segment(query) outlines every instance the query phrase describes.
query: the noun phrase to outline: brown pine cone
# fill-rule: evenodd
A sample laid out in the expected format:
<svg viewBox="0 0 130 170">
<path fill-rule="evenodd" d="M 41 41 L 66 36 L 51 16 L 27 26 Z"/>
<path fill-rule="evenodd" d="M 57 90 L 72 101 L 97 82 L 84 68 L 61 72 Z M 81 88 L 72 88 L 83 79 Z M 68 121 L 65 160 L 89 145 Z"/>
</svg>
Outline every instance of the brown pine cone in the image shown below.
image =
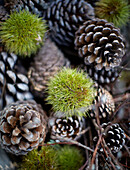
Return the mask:
<svg viewBox="0 0 130 170">
<path fill-rule="evenodd" d="M 76 49 L 78 49 L 79 56 L 83 58 L 84 59 L 84 63 L 87 64 L 87 65 L 92 63 L 94 68 L 95 67 L 97 68 L 95 69 L 101 70 L 103 67 L 104 66 L 106 70 L 108 70 L 112 67 L 119 66 L 121 62 L 125 52 L 125 49 L 122 36 L 121 37 L 120 31 L 117 27 L 116 29 L 113 24 L 106 21 L 107 20 L 99 19 L 92 19 L 94 20 L 85 21 L 83 25 L 79 27 L 78 31 L 76 32 L 75 45 Z"/>
<path fill-rule="evenodd" d="M 108 91 L 101 87 L 97 87 L 96 86 L 97 90 L 95 94 L 95 98 L 93 102 L 93 106 L 92 107 L 87 113 L 90 117 L 90 118 L 95 120 L 96 119 L 96 115 L 98 115 L 100 120 L 100 123 L 108 122 L 115 109 L 115 103 L 112 96 Z"/>
<path fill-rule="evenodd" d="M 34 59 L 34 62 L 32 63 L 30 69 L 29 67 L 28 77 L 31 83 L 31 90 L 32 90 L 34 95 L 38 97 L 43 98 L 45 97 L 45 91 L 47 87 L 47 85 L 51 77 L 52 78 L 62 67 L 66 67 L 70 66 L 70 64 L 69 60 L 65 58 L 63 54 L 57 47 L 50 39 L 47 39 L 44 45 L 41 49 L 38 54 Z"/>
<path fill-rule="evenodd" d="M 67 138 L 69 139 L 73 139 L 76 140 L 81 136 L 80 133 L 81 132 L 83 128 L 84 122 L 83 118 L 82 118 L 75 116 L 69 117 L 67 118 L 63 116 L 64 117 L 60 116 L 55 116 L 57 117 L 53 117 L 49 119 L 48 124 L 50 130 L 51 136 L 51 138 L 56 140 L 56 142 L 63 141 Z"/>
<path fill-rule="evenodd" d="M 50 30 L 50 31 L 51 36 L 55 42 L 59 45 L 68 46 L 73 45 L 75 33 L 78 30 L 79 26 L 85 21 L 94 18 L 94 10 L 91 5 L 83 0 L 57 0 L 53 2 L 47 10 L 47 11 L 44 16 L 48 23 Z"/>
<path fill-rule="evenodd" d="M 47 118 L 44 111 L 42 110 L 41 106 L 36 103 L 35 101 L 31 100 L 29 101 L 19 101 L 15 103 L 13 103 L 4 108 L 4 110 L 0 112 L 1 113 L 0 122 L 0 140 L 2 148 L 6 150 L 6 151 L 16 155 L 24 155 L 26 154 L 33 149 L 38 147 L 39 144 L 44 141 L 46 134 L 46 122 Z"/>
</svg>

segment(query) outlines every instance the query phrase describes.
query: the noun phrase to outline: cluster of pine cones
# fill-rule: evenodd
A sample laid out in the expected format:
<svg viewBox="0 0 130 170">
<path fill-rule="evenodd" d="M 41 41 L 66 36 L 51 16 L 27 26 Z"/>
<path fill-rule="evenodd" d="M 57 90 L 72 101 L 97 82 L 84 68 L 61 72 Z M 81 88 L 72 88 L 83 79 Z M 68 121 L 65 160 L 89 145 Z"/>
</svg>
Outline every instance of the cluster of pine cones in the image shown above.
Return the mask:
<svg viewBox="0 0 130 170">
<path fill-rule="evenodd" d="M 0 6 L 0 22 L 4 22 L 9 16 L 12 11 L 18 11 L 25 9 L 45 19 L 49 28 L 48 36 L 43 46 L 31 62 L 31 59 L 20 60 L 15 54 L 6 52 L 0 40 L 0 117 L 0 142 L 2 147 L 8 152 L 10 152 L 16 155 L 23 155 L 45 142 L 46 135 L 49 131 L 51 139 L 63 141 L 67 138 L 70 139 L 77 140 L 85 126 L 85 118 L 75 117 L 75 116 L 67 118 L 62 116 L 62 114 L 54 117 L 54 114 L 49 115 L 48 111 L 50 108 L 45 101 L 47 94 L 46 90 L 49 79 L 53 77 L 63 67 L 76 67 L 70 60 L 80 61 L 79 66 L 81 68 L 95 81 L 95 86 L 96 92 L 92 107 L 87 114 L 90 115 L 86 118 L 98 126 L 97 117 L 99 118 L 104 134 L 105 141 L 111 152 L 116 153 L 122 149 L 125 142 L 125 135 L 119 124 L 112 124 L 109 122 L 115 110 L 115 103 L 111 94 L 104 88 L 106 84 L 109 85 L 115 81 L 120 76 L 120 67 L 122 59 L 125 54 L 125 49 L 124 40 L 119 29 L 112 24 L 103 19 L 99 19 L 95 17 L 93 4 L 97 1 L 95 0 L 91 4 L 85 0 L 57 0 L 53 1 L 41 0 L 3 0 Z M 76 56 L 69 56 L 68 51 L 74 52 Z M 65 49 L 66 53 L 61 52 L 60 48 Z M 99 151 L 103 152 L 102 147 Z"/>
</svg>

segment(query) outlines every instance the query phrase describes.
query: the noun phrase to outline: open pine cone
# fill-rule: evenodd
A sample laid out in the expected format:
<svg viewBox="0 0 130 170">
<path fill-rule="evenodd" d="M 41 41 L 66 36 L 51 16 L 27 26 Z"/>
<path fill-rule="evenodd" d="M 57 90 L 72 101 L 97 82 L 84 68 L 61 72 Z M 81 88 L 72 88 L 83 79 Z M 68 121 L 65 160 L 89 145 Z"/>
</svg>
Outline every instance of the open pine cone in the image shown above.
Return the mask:
<svg viewBox="0 0 130 170">
<path fill-rule="evenodd" d="M 116 153 L 120 151 L 123 147 L 123 146 L 125 143 L 125 136 L 124 131 L 120 128 L 119 124 L 115 123 L 117 124 L 111 124 L 111 122 L 107 122 L 109 123 L 104 123 L 101 125 L 103 132 L 104 139 L 106 143 L 106 144 L 111 151 L 111 152 Z M 103 152 L 103 149 L 100 145 L 99 151 L 100 149 L 100 152 Z M 94 137 L 94 141 L 97 141 L 97 137 Z"/>
<path fill-rule="evenodd" d="M 6 151 L 16 155 L 24 155 L 26 154 L 33 149 L 38 147 L 39 144 L 44 141 L 46 134 L 46 122 L 47 118 L 44 111 L 42 110 L 41 106 L 36 103 L 35 101 L 31 100 L 29 101 L 19 101 L 15 103 L 13 103 L 4 108 L 5 109 L 0 112 L 1 113 L 0 122 L 0 141 L 2 148 L 6 150 Z"/>
<path fill-rule="evenodd" d="M 84 63 L 88 65 L 92 63 L 94 68 L 95 67 L 97 68 L 95 69 L 101 70 L 103 67 L 104 66 L 106 70 L 110 70 L 111 67 L 114 67 L 119 66 L 125 53 L 125 47 L 123 41 L 123 39 L 118 28 L 115 28 L 113 24 L 108 22 L 105 20 L 95 18 L 97 19 L 94 19 L 84 22 L 82 26 L 81 25 L 76 33 L 75 44 L 76 49 L 78 49 L 79 56 L 83 58 L 84 59 Z"/>
<path fill-rule="evenodd" d="M 32 63 L 30 69 L 29 67 L 28 77 L 31 83 L 31 90 L 32 90 L 34 95 L 38 97 L 43 98 L 45 97 L 45 91 L 47 87 L 47 85 L 50 79 L 51 78 L 57 73 L 59 72 L 62 67 L 69 67 L 70 65 L 70 64 L 69 60 L 65 58 L 63 54 L 57 47 L 54 42 L 53 42 L 49 39 L 48 38 L 45 42 L 44 46 L 41 49 L 36 57 L 35 57 L 33 62 Z"/>
<path fill-rule="evenodd" d="M 82 118 L 75 116 L 69 117 L 67 118 L 63 116 L 64 117 L 60 116 L 56 116 L 56 117 L 54 116 L 49 119 L 48 124 L 50 130 L 51 136 L 51 138 L 56 140 L 57 141 L 64 141 L 64 138 L 72 139 L 76 140 L 81 136 L 80 133 L 81 132 L 83 128 L 84 122 L 83 118 Z"/>
<path fill-rule="evenodd" d="M 14 54 L 13 53 L 1 52 L 0 55 L 0 110 L 4 108 L 7 105 L 18 100 L 23 100 L 32 99 L 33 97 L 31 93 L 29 92 L 29 88 L 28 84 L 29 84 L 28 78 L 24 75 L 19 73 L 16 73 L 14 69 L 17 60 L 17 56 Z"/>
<path fill-rule="evenodd" d="M 101 87 L 97 87 L 97 90 L 95 95 L 95 99 L 94 99 L 92 107 L 87 113 L 90 117 L 90 118 L 95 120 L 97 115 L 99 116 L 100 122 L 101 123 L 108 122 L 111 116 L 115 109 L 115 103 L 112 96 L 108 91 Z"/>
<path fill-rule="evenodd" d="M 94 18 L 94 11 L 91 5 L 83 0 L 55 0 L 50 6 L 45 14 L 45 19 L 47 20 L 50 30 L 51 37 L 53 38 L 56 43 L 60 45 L 67 46 L 73 45 L 75 32 L 77 31 L 79 27 L 84 21 Z"/>
</svg>

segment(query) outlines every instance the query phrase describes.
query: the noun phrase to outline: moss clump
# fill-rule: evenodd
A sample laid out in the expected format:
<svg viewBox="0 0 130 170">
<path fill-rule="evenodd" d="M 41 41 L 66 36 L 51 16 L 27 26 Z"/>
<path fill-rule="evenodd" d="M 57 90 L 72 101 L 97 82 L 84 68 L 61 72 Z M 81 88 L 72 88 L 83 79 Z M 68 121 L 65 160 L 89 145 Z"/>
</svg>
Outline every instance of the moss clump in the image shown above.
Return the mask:
<svg viewBox="0 0 130 170">
<path fill-rule="evenodd" d="M 19 169 L 24 170 L 54 170 L 58 169 L 58 161 L 57 163 L 58 158 L 57 154 L 55 153 L 57 153 L 55 148 L 51 146 L 43 146 L 41 150 L 40 151 L 36 150 L 34 150 L 28 153 L 28 155 L 24 156 L 23 159 L 22 164 L 21 162 L 20 167 Z"/>
<path fill-rule="evenodd" d="M 66 117 L 74 115 L 85 116 L 85 113 L 90 105 L 91 105 L 94 98 L 94 88 L 92 87 L 93 83 L 91 79 L 86 77 L 88 76 L 82 71 L 77 71 L 76 69 L 64 68 L 56 75 L 51 79 L 48 85 L 48 95 L 47 100 L 49 104 L 52 104 L 54 111 L 57 112 L 57 111 L 64 112 Z M 81 109 L 84 108 L 86 109 Z"/>
<path fill-rule="evenodd" d="M 130 12 L 129 13 L 130 5 L 128 5 L 128 1 L 126 0 L 100 0 L 100 1 L 96 3 L 95 12 L 97 17 L 105 19 L 109 22 L 115 23 L 113 24 L 116 26 L 120 26 L 126 23 L 128 20 Z"/>
<path fill-rule="evenodd" d="M 83 155 L 82 155 L 80 150 L 75 147 L 70 146 L 66 145 L 60 150 L 59 150 L 58 154 L 59 170 L 77 170 L 83 165 L 84 159 Z"/>
<path fill-rule="evenodd" d="M 8 19 L 0 25 L 0 38 L 2 39 L 2 43 L 4 43 L 6 48 L 9 52 L 13 52 L 18 55 L 23 56 L 30 56 L 31 54 L 35 54 L 38 49 L 43 43 L 43 38 L 45 34 L 46 30 L 46 26 L 44 20 L 43 22 L 42 18 L 38 18 L 38 16 L 31 14 L 27 11 L 23 10 L 23 11 L 18 12 L 20 13 L 15 12 L 11 14 L 9 19 Z"/>
</svg>

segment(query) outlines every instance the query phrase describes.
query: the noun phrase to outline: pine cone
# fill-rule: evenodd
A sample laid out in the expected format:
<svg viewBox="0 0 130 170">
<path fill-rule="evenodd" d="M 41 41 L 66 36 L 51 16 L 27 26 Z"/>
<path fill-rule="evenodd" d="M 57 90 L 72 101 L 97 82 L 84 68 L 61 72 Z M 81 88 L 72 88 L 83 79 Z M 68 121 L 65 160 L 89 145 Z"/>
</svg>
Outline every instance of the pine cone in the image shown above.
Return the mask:
<svg viewBox="0 0 130 170">
<path fill-rule="evenodd" d="M 74 116 L 66 118 L 67 117 L 61 116 L 55 116 L 57 117 L 53 117 L 49 119 L 48 123 L 49 129 L 50 127 L 51 138 L 56 140 L 56 142 L 62 141 L 66 140 L 64 138 L 72 139 L 76 140 L 81 136 L 79 135 L 83 128 L 83 118 L 81 119 L 80 117 Z"/>
<path fill-rule="evenodd" d="M 79 26 L 85 21 L 94 18 L 94 11 L 91 5 L 86 2 L 84 1 L 86 0 L 56 0 L 56 1 L 52 3 L 45 14 L 45 18 L 48 22 L 51 32 L 50 31 L 51 36 L 58 45 L 62 45 L 67 46 L 73 45 L 75 33 L 78 30 Z"/>
<path fill-rule="evenodd" d="M 44 45 L 41 49 L 38 54 L 34 59 L 34 61 L 31 66 L 28 73 L 28 77 L 31 83 L 31 88 L 33 92 L 34 95 L 38 97 L 44 98 L 45 96 L 45 91 L 50 78 L 52 78 L 63 66 L 68 67 L 70 64 L 70 62 L 65 58 L 63 54 L 57 47 L 50 39 L 47 39 Z"/>
<path fill-rule="evenodd" d="M 100 19 L 92 19 L 94 20 L 85 21 L 83 25 L 79 27 L 78 31 L 76 33 L 75 43 L 76 49 L 78 49 L 79 56 L 84 58 L 84 63 L 87 64 L 87 65 L 92 63 L 95 68 L 96 66 L 96 69 L 101 70 L 103 67 L 104 66 L 106 70 L 110 70 L 111 67 L 114 67 L 119 66 L 122 60 L 122 58 L 125 52 L 124 46 L 123 39 L 118 28 L 115 28 L 113 24 L 112 23 L 108 23 L 106 20 Z"/>
<path fill-rule="evenodd" d="M 0 22 L 1 22 L 5 21 L 8 17 L 9 16 L 8 13 L 4 7 L 0 5 Z"/>
<path fill-rule="evenodd" d="M 96 6 L 96 2 L 100 1 L 98 0 L 85 0 L 92 5 L 94 8 Z"/>
<path fill-rule="evenodd" d="M 48 6 L 47 2 L 46 4 L 44 0 L 39 0 L 41 1 L 37 0 L 5 0 L 5 5 L 7 9 L 11 12 L 12 11 L 16 11 L 20 12 L 19 11 L 24 9 L 29 11 L 35 14 L 41 16 L 39 17 L 43 16 L 43 10 L 47 8 Z"/>
<path fill-rule="evenodd" d="M 108 123 L 106 123 L 102 124 L 102 127 L 104 131 L 104 138 L 107 145 L 112 152 L 115 153 L 119 152 L 122 148 L 125 143 L 125 136 L 124 131 L 120 128 L 119 124 L 115 123 L 117 124 L 112 124 L 112 126 L 110 122 Z M 102 147 L 100 150 L 101 151 L 103 151 Z"/>
<path fill-rule="evenodd" d="M 85 68 L 85 69 L 90 77 L 100 85 L 103 85 L 113 83 L 119 76 L 121 71 L 118 67 L 110 68 L 110 69 L 109 71 L 104 68 L 106 67 L 104 67 L 100 70 L 98 70 L 95 68 L 90 64 L 91 65 L 87 65 Z"/>
<path fill-rule="evenodd" d="M 28 87 L 29 82 L 27 77 L 25 75 L 17 73 L 15 73 L 14 68 L 17 58 L 17 56 L 16 55 L 12 53 L 10 54 L 5 52 L 1 52 L 0 55 L 0 110 L 4 108 L 7 105 L 15 101 L 19 100 L 23 100 L 32 99 L 32 95 L 29 91 L 29 85 Z"/>
<path fill-rule="evenodd" d="M 33 149 L 38 147 L 39 144 L 44 141 L 46 134 L 46 120 L 47 118 L 44 111 L 42 110 L 41 105 L 38 105 L 35 101 L 31 100 L 32 101 L 19 101 L 5 107 L 3 111 L 1 111 L 1 115 L 0 126 L 1 126 L 0 131 L 0 140 L 2 148 L 6 150 L 6 151 L 16 155 L 24 155 L 26 154 Z"/>
<path fill-rule="evenodd" d="M 96 119 L 96 115 L 98 114 L 99 115 L 100 123 L 108 122 L 110 118 L 110 117 L 114 111 L 115 109 L 115 104 L 112 96 L 108 91 L 101 87 L 97 87 L 97 90 L 95 96 L 95 101 L 94 99 L 92 108 L 86 113 L 90 116 L 91 119 Z"/>
</svg>

